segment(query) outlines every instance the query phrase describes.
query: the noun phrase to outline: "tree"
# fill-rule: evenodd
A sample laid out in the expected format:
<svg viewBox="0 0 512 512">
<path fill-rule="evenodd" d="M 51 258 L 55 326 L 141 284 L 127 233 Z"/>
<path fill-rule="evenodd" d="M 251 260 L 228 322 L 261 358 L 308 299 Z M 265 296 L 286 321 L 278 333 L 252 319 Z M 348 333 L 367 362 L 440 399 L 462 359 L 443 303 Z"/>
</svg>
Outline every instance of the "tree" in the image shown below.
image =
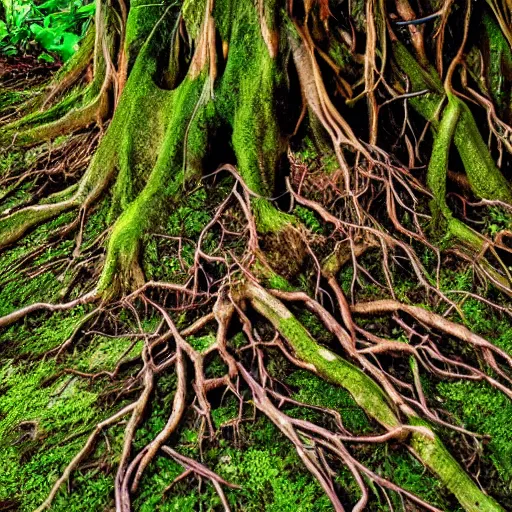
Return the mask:
<svg viewBox="0 0 512 512">
<path fill-rule="evenodd" d="M 41 323 L 57 312 L 79 312 L 69 338 L 45 355 L 62 359 L 74 347 L 83 347 L 94 331 L 110 336 L 144 336 L 138 357 L 120 359 L 114 371 L 90 374 L 71 367 L 64 370 L 83 379 L 121 379 L 128 389 L 138 386 L 138 394 L 97 424 L 38 510 L 48 509 L 58 492 L 93 451 L 105 430 L 127 418 L 115 482 L 116 509 L 127 512 L 148 464 L 165 453 L 191 472 L 212 481 L 226 511 L 229 506 L 222 487 L 230 484 L 198 461 L 185 457 L 169 446 L 192 405 L 206 443 L 215 437 L 210 398 L 221 389 L 240 400 L 240 422 L 249 402 L 284 434 L 337 510 L 343 510 L 342 497 L 334 484 L 332 467 L 346 466 L 361 489 L 354 511 L 366 509 L 371 488 L 391 489 L 426 510 L 439 510 L 360 463 L 351 448 L 354 443 L 401 442 L 442 482 L 467 512 L 504 510 L 445 447 L 438 433 L 450 430 L 475 440 L 464 428 L 440 416 L 423 390 L 423 377 L 482 381 L 512 399 L 509 352 L 469 329 L 459 300 L 441 288 L 438 272 L 443 265 L 471 265 L 475 287 L 465 293 L 503 316 L 511 293 L 509 230 L 498 228 L 489 234 L 473 223 L 494 207 L 510 220 L 512 193 L 506 177 L 510 166 L 511 7 L 508 2 L 431 1 L 323 0 L 210 0 L 156 3 L 118 0 L 97 3 L 95 22 L 77 53 L 50 82 L 16 105 L 4 100 L 2 141 L 11 151 L 40 145 L 46 157 L 64 164 L 52 169 L 15 170 L 3 177 L 4 201 L 29 183 L 29 195 L 0 216 L 0 248 L 13 252 L 35 228 L 48 225 L 45 244 L 12 261 L 21 268 L 64 237 L 74 237 L 73 247 L 68 246 L 60 300 L 24 303 L 0 318 L 2 329 L 31 319 Z M 294 401 L 267 368 L 276 353 L 334 385 L 346 389 L 373 422 L 375 432 L 360 437 L 342 428 L 338 412 L 325 408 L 323 424 L 292 417 L 286 406 L 309 407 Z M 133 438 L 144 422 L 161 375 L 175 374 L 175 388 L 167 422 L 142 450 L 134 451 Z M 196 216 L 193 240 L 169 228 L 169 218 L 199 189 L 201 209 L 211 208 L 211 216 Z M 86 135 L 98 127 L 101 138 L 83 175 L 65 168 L 94 144 Z M 367 316 L 395 326 L 408 342 L 393 340 L 391 331 L 368 326 Z M 103 234 L 90 229 L 92 213 L 108 204 Z M 415 283 L 416 300 L 397 289 L 403 275 Z M 207 365 L 215 354 L 226 368 L 220 375 L 208 376 Z M 199 348 L 190 340 L 214 332 L 208 344 Z M 176 268 L 160 266 L 162 255 L 173 255 Z M 48 149 L 55 138 L 64 141 L 55 158 Z M 126 314 L 136 319 L 134 332 L 126 332 Z M 72 219 L 52 230 L 54 219 L 68 219 Z M 373 283 L 372 296 L 364 289 Z"/>
</svg>

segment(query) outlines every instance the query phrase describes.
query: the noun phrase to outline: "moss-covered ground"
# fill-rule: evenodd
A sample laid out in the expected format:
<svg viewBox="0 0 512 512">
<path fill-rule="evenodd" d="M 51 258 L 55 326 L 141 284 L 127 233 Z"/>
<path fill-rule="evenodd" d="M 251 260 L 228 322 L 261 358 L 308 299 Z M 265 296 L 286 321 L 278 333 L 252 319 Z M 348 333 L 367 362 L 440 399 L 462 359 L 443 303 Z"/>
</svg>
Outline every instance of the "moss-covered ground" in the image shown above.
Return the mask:
<svg viewBox="0 0 512 512">
<path fill-rule="evenodd" d="M 43 501 L 56 478 L 82 445 L 95 424 L 130 401 L 121 391 L 118 380 L 100 379 L 92 381 L 64 372 L 70 367 L 83 372 L 112 371 L 121 354 L 128 350 L 128 359 L 140 353 L 140 341 L 122 337 L 88 336 L 87 346 L 80 343 L 58 361 L 44 355 L 67 339 L 90 307 L 82 306 L 65 313 L 36 315 L 3 331 L 0 337 L 0 463 L 1 471 L 0 500 L 1 506 L 27 512 Z M 234 510 L 287 512 L 332 510 L 332 506 L 281 433 L 266 419 L 246 408 L 241 424 L 233 425 L 238 413 L 238 401 L 229 394 L 214 401 L 213 419 L 218 431 L 216 438 L 199 443 L 198 427 L 189 416 L 171 441 L 181 453 L 200 460 L 228 481 L 240 485 L 242 489 L 225 491 Z M 490 438 L 480 444 L 474 470 L 504 506 L 512 506 L 512 434 L 510 427 L 512 404 L 497 391 L 480 382 L 454 382 L 425 379 L 423 385 L 429 400 L 445 411 L 447 417 L 468 429 L 489 434 Z M 74 245 L 73 237 L 65 237 L 33 259 L 34 278 L 14 265 L 47 240 L 48 235 L 69 222 L 74 214 L 65 214 L 38 229 L 0 257 L 0 316 L 30 302 L 56 300 L 68 280 L 65 259 Z M 113 505 L 113 480 L 122 442 L 122 425 L 106 430 L 93 455 L 74 475 L 68 490 L 58 493 L 52 511 L 109 510 Z M 169 484 L 184 471 L 180 465 L 165 457 L 158 457 L 146 473 L 134 505 L 138 511 L 190 511 L 219 509 L 220 500 L 212 487 L 191 477 L 169 488 Z M 354 444 L 351 448 L 366 465 L 444 510 L 455 512 L 460 509 L 435 478 L 398 443 L 372 446 Z M 346 428 L 355 433 L 371 433 L 373 424 L 348 393 L 302 370 L 295 369 L 281 356 L 271 350 L 268 363 L 270 374 L 292 390 L 293 399 L 338 411 Z M 512 354 L 512 326 L 508 318 L 497 313 L 470 296 L 461 305 L 466 324 Z M 207 205 L 212 198 L 202 189 L 191 192 L 167 220 L 166 235 L 194 238 L 213 215 Z M 186 279 L 184 265 L 190 264 L 194 249 L 183 246 L 183 261 L 168 254 L 168 239 L 148 234 L 143 268 L 150 279 Z M 165 425 L 174 393 L 176 379 L 173 375 L 160 377 L 150 413 L 135 438 L 135 450 L 144 447 Z M 469 267 L 443 267 L 440 280 L 442 290 L 473 291 L 473 276 Z M 85 243 L 96 238 L 107 226 L 109 203 L 108 198 L 95 209 L 84 235 Z M 328 344 L 330 337 L 313 315 L 297 309 L 296 314 L 315 339 Z M 336 479 L 339 492 L 350 500 L 357 497 L 357 486 L 347 471 L 340 467 Z M 401 299 L 415 304 L 420 303 L 415 282 L 405 277 L 395 284 Z M 330 420 L 318 411 L 289 406 L 287 413 L 328 425 Z M 292 212 L 314 233 L 323 230 L 316 216 L 299 206 Z M 495 208 L 484 221 L 490 233 L 509 221 L 506 215 Z M 371 501 L 371 511 L 389 510 L 385 497 L 378 491 Z M 204 348 L 214 341 L 211 333 L 190 341 L 195 348 Z M 407 341 L 400 329 L 391 330 L 383 319 L 382 332 L 402 341 Z M 349 292 L 352 279 L 350 267 L 340 272 L 340 281 Z M 380 291 L 367 282 L 362 297 L 378 298 Z M 207 370 L 212 377 L 222 369 L 214 359 Z M 454 434 L 443 432 L 443 440 L 456 446 Z M 134 320 L 126 313 L 119 320 L 133 326 Z M 391 503 L 400 508 L 399 497 L 390 495 Z M 424 253 L 424 264 L 433 263 L 428 252 Z M 46 270 L 42 267 L 49 262 L 58 262 Z M 216 188 L 215 194 L 223 194 L 223 185 Z M 308 282 L 306 273 L 296 281 Z M 365 259 L 371 265 L 371 252 Z M 206 245 L 216 242 L 206 239 Z"/>
</svg>

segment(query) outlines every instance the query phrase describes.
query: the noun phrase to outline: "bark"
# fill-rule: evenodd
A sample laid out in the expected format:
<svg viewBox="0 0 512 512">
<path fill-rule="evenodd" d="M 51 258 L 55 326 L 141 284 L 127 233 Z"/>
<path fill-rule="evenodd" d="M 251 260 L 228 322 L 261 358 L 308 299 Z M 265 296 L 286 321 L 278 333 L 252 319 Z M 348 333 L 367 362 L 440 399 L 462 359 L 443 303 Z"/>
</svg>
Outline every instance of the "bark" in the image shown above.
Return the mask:
<svg viewBox="0 0 512 512">
<path fill-rule="evenodd" d="M 461 261 L 469 259 L 490 286 L 510 296 L 512 280 L 507 264 L 506 229 L 497 241 L 474 229 L 447 198 L 449 169 L 456 149 L 472 192 L 484 204 L 511 209 L 512 191 L 499 165 L 509 158 L 511 128 L 495 112 L 505 115 L 508 107 L 494 108 L 495 98 L 474 78 L 475 72 L 463 58 L 470 49 L 467 34 L 476 17 L 464 3 L 464 34 L 448 48 L 446 56 L 427 41 L 408 1 L 381 2 L 202 0 L 148 5 L 144 0 L 107 4 L 98 0 L 95 28 L 85 38 L 82 49 L 49 86 L 20 107 L 21 118 L 7 112 L 0 140 L 13 148 L 27 148 L 97 126 L 104 132 L 89 165 L 77 182 L 40 201 L 0 215 L 0 250 L 15 248 L 34 230 L 70 211 L 78 214 L 65 233 L 75 232 L 75 247 L 68 264 L 74 267 L 84 251 L 91 279 L 84 283 L 71 282 L 63 294 L 74 293 L 72 301 L 31 303 L 0 318 L 0 328 L 10 326 L 35 313 L 64 311 L 95 303 L 56 353 L 59 358 L 92 323 L 119 322 L 118 310 L 134 312 L 140 333 L 144 331 L 140 318 L 149 310 L 162 322 L 155 340 L 148 335 L 127 388 L 137 383 L 143 388 L 135 402 L 96 425 L 82 450 L 73 458 L 39 510 L 49 508 L 58 490 L 93 450 L 101 431 L 130 413 L 114 488 L 117 510 L 128 511 L 145 469 L 163 450 L 190 471 L 212 482 L 226 511 L 229 505 L 220 485 L 230 484 L 208 468 L 165 445 L 179 428 L 191 403 L 211 441 L 215 437 L 208 394 L 219 387 L 231 391 L 245 405 L 238 386 L 244 382 L 257 408 L 279 427 L 331 500 L 335 510 L 344 510 L 327 461 L 304 450 L 306 439 L 351 470 L 362 494 L 354 510 L 363 510 L 369 500 L 367 481 L 398 493 L 429 510 L 438 510 L 361 465 L 343 444 L 357 437 L 287 416 L 280 406 L 291 398 L 279 393 L 265 367 L 264 347 L 278 348 L 291 362 L 346 390 L 381 430 L 359 442 L 399 440 L 440 480 L 467 512 L 504 510 L 445 447 L 438 427 L 451 427 L 429 408 L 418 377 L 419 367 L 438 376 L 484 381 L 510 398 L 510 355 L 459 324 L 397 300 L 395 286 L 402 259 L 427 299 L 460 312 L 421 260 L 418 247 L 439 257 L 445 241 Z M 192 263 L 181 280 L 149 280 L 145 263 L 151 235 L 178 241 L 178 263 L 185 268 L 181 250 L 190 240 L 165 234 L 166 225 L 190 191 L 204 186 L 217 203 L 211 218 L 195 235 Z M 133 441 L 148 412 L 160 373 L 175 370 L 178 384 L 165 428 L 142 450 L 133 454 Z M 401 312 L 414 320 L 406 323 L 414 343 L 405 345 L 366 330 L 353 314 L 396 315 Z M 388 300 L 359 304 L 353 290 L 368 252 L 379 261 L 375 280 Z M 495 28 L 511 17 L 510 8 L 489 2 L 484 21 L 507 59 L 507 30 Z M 306 307 L 338 343 L 327 347 L 315 338 L 284 302 Z M 108 231 L 84 245 L 90 212 L 105 198 L 109 198 Z M 314 171 L 291 151 L 307 137 L 330 154 L 315 158 L 333 166 Z M 445 354 L 435 340 L 434 332 L 462 340 L 472 357 L 460 360 Z M 393 377 L 381 365 L 397 353 L 410 363 L 409 383 Z M 385 107 L 396 126 L 402 100 L 418 114 L 405 112 L 404 129 L 394 141 L 382 121 Z M 203 350 L 195 349 L 189 337 L 216 321 L 215 343 Z M 211 353 L 216 353 L 228 368 L 223 377 L 206 378 L 205 366 Z M 489 135 L 506 155 L 497 161 L 474 117 L 487 114 Z M 432 150 L 424 150 L 414 130 L 423 117 L 432 129 Z M 341 270 L 351 263 L 354 271 L 350 302 L 338 282 Z M 454 20 L 448 0 L 430 20 L 440 18 L 439 32 Z M 403 39 L 409 31 L 414 54 L 399 40 L 392 14 L 405 20 Z M 247 347 L 235 348 L 229 325 L 241 326 Z M 216 184 L 227 175 L 232 189 L 218 201 Z M 250 371 L 245 349 L 250 349 L 258 366 L 258 378 Z M 190 328 L 179 331 L 175 311 L 182 311 Z M 85 376 L 92 379 L 118 376 L 120 360 L 114 371 Z M 419 171 L 416 158 L 429 160 L 426 177 Z M 487 80 L 495 80 L 496 69 L 487 67 Z M 430 205 L 431 218 L 425 223 L 424 205 Z M 437 70 L 428 60 L 437 51 Z M 194 307 L 204 315 L 198 320 L 190 312 Z M 463 196 L 464 209 L 475 198 Z M 313 219 L 321 228 L 313 235 Z M 105 249 L 98 265 L 98 247 Z M 408 125 L 416 144 L 404 131 Z"/>
</svg>

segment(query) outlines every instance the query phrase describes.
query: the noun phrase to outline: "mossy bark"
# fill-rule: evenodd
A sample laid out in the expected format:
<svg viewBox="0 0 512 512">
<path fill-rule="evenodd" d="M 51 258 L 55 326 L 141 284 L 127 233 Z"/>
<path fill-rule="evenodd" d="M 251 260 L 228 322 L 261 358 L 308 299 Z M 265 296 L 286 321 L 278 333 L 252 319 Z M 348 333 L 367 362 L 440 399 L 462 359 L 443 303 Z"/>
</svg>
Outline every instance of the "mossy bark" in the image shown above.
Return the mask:
<svg viewBox="0 0 512 512">
<path fill-rule="evenodd" d="M 206 60 L 199 75 L 195 77 L 196 69 L 172 90 L 162 90 L 151 81 L 156 68 L 158 35 L 144 46 L 137 58 L 119 106 L 132 126 L 139 116 L 153 120 L 135 135 L 127 123 L 118 143 L 118 161 L 120 170 L 114 188 L 114 214 L 122 212 L 114 227 L 108 247 L 105 267 L 100 280 L 99 290 L 108 295 L 132 289 L 142 283 L 142 271 L 139 266 L 141 241 L 148 229 L 163 211 L 167 211 L 188 181 L 199 179 L 209 140 L 208 133 L 223 129 L 232 134 L 231 141 L 240 174 L 251 191 L 258 196 L 253 202 L 257 226 L 263 233 L 279 233 L 293 224 L 293 217 L 280 213 L 268 199 L 275 191 L 276 177 L 286 146 L 275 108 L 278 99 L 276 95 L 286 86 L 279 64 L 270 54 L 262 35 L 257 11 L 253 5 L 239 0 L 232 0 L 230 11 L 232 18 L 228 24 L 227 11 L 223 10 L 219 20 L 220 26 L 230 27 L 223 35 L 229 48 L 223 73 L 214 84 L 206 67 L 211 66 Z M 193 24 L 196 10 L 204 15 L 204 5 L 194 5 L 194 10 L 184 10 L 185 19 Z M 116 112 L 113 124 L 121 114 Z"/>
<path fill-rule="evenodd" d="M 290 91 L 288 72 L 290 39 L 280 12 L 281 1 L 265 0 L 256 3 L 245 0 L 185 1 L 180 16 L 169 16 L 170 7 L 141 0 L 131 0 L 123 48 L 128 63 L 129 77 L 117 102 L 109 101 L 103 90 L 109 73 L 107 64 L 96 59 L 94 80 L 86 89 L 79 88 L 42 113 L 34 113 L 9 127 L 8 138 L 20 129 L 20 145 L 32 143 L 83 127 L 115 104 L 114 116 L 87 170 L 77 185 L 55 196 L 45 204 L 24 208 L 0 219 L 0 248 L 15 242 L 35 226 L 71 209 L 85 211 L 108 190 L 110 194 L 110 230 L 101 275 L 89 299 L 107 301 L 120 298 L 146 283 L 141 263 L 146 235 L 164 226 L 168 213 L 178 205 L 184 190 L 201 181 L 209 148 L 224 135 L 247 193 L 247 218 L 253 213 L 256 229 L 266 243 L 265 251 L 251 247 L 250 258 L 261 259 L 247 271 L 258 273 L 257 265 L 265 266 L 274 247 L 282 260 L 269 263 L 273 270 L 265 272 L 267 281 L 284 285 L 287 270 L 297 275 L 305 252 L 302 227 L 295 217 L 279 210 L 273 200 L 282 173 L 281 162 L 288 147 L 292 122 L 283 123 L 285 98 Z M 422 421 L 391 393 L 385 379 L 381 387 L 354 352 L 350 361 L 316 342 L 309 332 L 282 303 L 255 283 L 247 284 L 244 273 L 237 298 L 248 299 L 254 310 L 264 317 L 288 343 L 297 358 L 322 378 L 347 390 L 366 414 L 388 431 L 404 425 L 425 427 L 425 432 L 410 432 L 405 442 L 422 463 L 432 470 L 467 511 L 501 512 L 500 506 L 479 488 L 446 449 L 430 425 Z M 446 201 L 446 181 L 449 153 L 452 140 L 458 149 L 473 191 L 481 197 L 512 202 L 511 189 L 491 157 L 467 105 L 459 98 L 446 93 L 434 69 L 421 67 L 403 45 L 395 43 L 394 56 L 409 78 L 414 90 L 429 89 L 427 94 L 408 101 L 434 128 L 434 146 L 428 173 L 428 184 L 434 197 L 431 204 L 435 222 L 475 249 L 482 249 L 482 238 L 452 216 Z M 311 90 L 309 112 L 319 114 L 322 108 L 318 90 L 320 77 L 307 77 L 303 70 L 295 78 L 303 89 Z M 338 114 L 330 120 L 344 126 L 362 160 L 371 154 L 357 140 L 349 125 Z M 324 263 L 324 276 L 333 277 L 345 260 L 342 254 L 333 253 Z M 188 31 L 191 55 L 183 58 L 177 36 L 183 21 Z M 353 247 L 349 257 L 357 258 L 370 244 L 361 249 Z M 323 121 L 318 114 L 313 121 L 313 132 Z M 437 117 L 447 98 L 449 102 L 440 121 Z M 26 309 L 8 320 L 16 321 L 26 314 Z M 349 175 L 344 192 L 351 195 Z M 73 72 L 84 67 L 80 57 Z M 167 69 L 169 64 L 182 69 Z"/>
<path fill-rule="evenodd" d="M 495 164 L 488 148 L 482 138 L 472 114 L 467 105 L 461 100 L 457 98 L 451 99 L 459 103 L 460 114 L 454 130 L 453 138 L 459 154 L 461 158 L 470 184 L 473 191 L 477 196 L 491 200 L 499 200 L 512 204 L 512 192 L 509 184 Z M 425 95 L 408 100 L 415 110 L 429 122 L 437 133 L 440 121 L 438 116 L 442 103 L 447 99 L 441 82 L 436 72 L 432 67 L 422 68 L 401 42 L 394 42 L 393 53 L 398 64 L 411 82 L 413 92 L 429 90 Z"/>
<path fill-rule="evenodd" d="M 328 349 L 318 344 L 290 311 L 277 299 L 262 288 L 249 284 L 244 291 L 255 310 L 266 318 L 289 344 L 298 358 L 311 367 L 311 370 L 334 384 L 342 387 L 348 391 L 360 407 L 373 419 L 388 429 L 399 426 L 401 423 L 395 410 L 380 387 L 367 375 L 358 368 Z M 414 454 L 428 467 L 434 472 L 443 483 L 456 497 L 467 512 L 504 512 L 503 508 L 493 499 L 485 494 L 479 487 L 465 472 L 459 464 L 450 454 L 428 423 L 413 415 L 408 415 L 407 420 L 409 425 L 426 427 L 430 433 L 413 432 L 407 441 Z"/>
</svg>

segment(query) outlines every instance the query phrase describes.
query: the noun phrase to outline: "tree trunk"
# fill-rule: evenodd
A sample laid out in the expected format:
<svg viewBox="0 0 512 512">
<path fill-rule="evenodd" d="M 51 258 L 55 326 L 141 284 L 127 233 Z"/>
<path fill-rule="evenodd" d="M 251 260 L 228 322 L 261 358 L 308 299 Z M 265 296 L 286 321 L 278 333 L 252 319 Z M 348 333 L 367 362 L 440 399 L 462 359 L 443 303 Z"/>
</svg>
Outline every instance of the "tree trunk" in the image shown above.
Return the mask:
<svg viewBox="0 0 512 512">
<path fill-rule="evenodd" d="M 10 268 L 21 268 L 37 256 L 37 247 L 29 244 L 28 254 L 14 252 L 26 238 L 44 232 L 43 246 L 69 238 L 60 300 L 22 301 L 0 319 L 3 328 L 34 315 L 43 325 L 51 314 L 83 308 L 69 338 L 48 352 L 60 361 L 72 346 L 82 347 L 92 331 L 102 330 L 112 336 L 145 334 L 145 343 L 123 376 L 127 390 L 139 386 L 139 395 L 96 425 L 38 510 L 48 509 L 63 486 L 93 452 L 103 431 L 128 416 L 113 491 L 117 510 L 128 511 L 151 461 L 166 453 L 187 470 L 213 482 L 225 510 L 230 508 L 222 487 L 232 485 L 200 463 L 167 446 L 192 413 L 206 444 L 216 442 L 211 415 L 211 392 L 224 388 L 240 400 L 240 415 L 250 402 L 282 432 L 338 511 L 351 504 L 358 511 L 374 506 L 368 489 L 385 488 L 429 511 L 440 509 L 359 463 L 350 443 L 401 442 L 469 512 L 505 510 L 475 480 L 456 452 L 451 455 L 442 442 L 450 428 L 462 436 L 471 435 L 436 412 L 433 397 L 424 395 L 419 376 L 482 381 L 510 399 L 512 355 L 466 328 L 461 305 L 439 285 L 440 266 L 454 258 L 461 267 L 470 263 L 491 294 L 474 290 L 476 297 L 501 316 L 511 295 L 509 225 L 491 236 L 474 222 L 496 207 L 510 220 L 512 193 L 505 172 L 511 161 L 509 114 L 510 81 L 500 85 L 505 93 L 497 96 L 491 85 L 501 71 L 492 65 L 493 51 L 510 64 L 510 7 L 491 1 L 471 13 L 471 2 L 424 2 L 425 13 L 415 13 L 408 1 L 274 0 L 187 0 L 161 3 L 97 1 L 96 21 L 75 57 L 54 78 L 15 110 L 4 107 L 1 141 L 11 149 L 38 146 L 51 156 L 51 140 L 63 140 L 63 168 L 80 157 L 69 149 L 76 139 L 90 152 L 87 133 L 97 133 L 100 140 L 84 173 L 52 180 L 52 173 L 15 171 L 2 177 L 2 204 L 11 204 L 0 217 L 0 243 Z M 294 364 L 347 391 L 373 422 L 374 434 L 358 436 L 328 422 L 297 420 L 282 407 L 291 398 L 266 369 L 276 350 Z M 144 426 L 163 375 L 175 372 L 176 385 L 164 428 L 144 447 L 135 449 L 136 433 Z M 332 468 L 347 467 L 360 489 L 356 504 L 346 503 L 334 484 Z M 174 230 L 172 224 L 198 190 L 204 191 L 195 227 Z M 117 368 L 91 374 L 68 368 L 64 371 L 93 380 L 118 378 Z M 222 376 L 209 377 L 210 354 L 217 354 L 227 370 Z M 193 343 L 194 336 L 214 332 L 215 341 L 200 350 Z M 369 315 L 387 322 L 385 330 L 373 329 L 359 318 Z M 452 165 L 467 187 L 461 191 L 448 181 Z M 159 248 L 180 270 L 169 270 L 154 256 Z M 12 202 L 22 184 L 30 184 L 28 201 Z M 398 289 L 402 273 L 413 283 L 405 297 Z M 96 212 L 101 210 L 106 231 L 95 232 Z M 318 322 L 317 332 L 303 320 L 306 309 Z M 57 233 L 50 228 L 71 213 L 73 218 Z M 442 342 L 445 338 L 464 347 L 455 354 Z M 374 301 L 369 303 L 365 288 L 376 282 Z M 348 269 L 354 273 L 349 286 L 339 284 Z M 127 333 L 123 314 L 137 319 Z M 398 327 L 409 342 L 391 339 Z M 157 317 L 161 326 L 151 334 L 149 324 Z M 471 37 L 471 30 L 482 29 L 482 41 Z M 482 199 L 472 219 L 472 205 Z M 242 332 L 243 348 L 234 341 Z M 460 202 L 448 199 L 451 190 Z"/>
</svg>

